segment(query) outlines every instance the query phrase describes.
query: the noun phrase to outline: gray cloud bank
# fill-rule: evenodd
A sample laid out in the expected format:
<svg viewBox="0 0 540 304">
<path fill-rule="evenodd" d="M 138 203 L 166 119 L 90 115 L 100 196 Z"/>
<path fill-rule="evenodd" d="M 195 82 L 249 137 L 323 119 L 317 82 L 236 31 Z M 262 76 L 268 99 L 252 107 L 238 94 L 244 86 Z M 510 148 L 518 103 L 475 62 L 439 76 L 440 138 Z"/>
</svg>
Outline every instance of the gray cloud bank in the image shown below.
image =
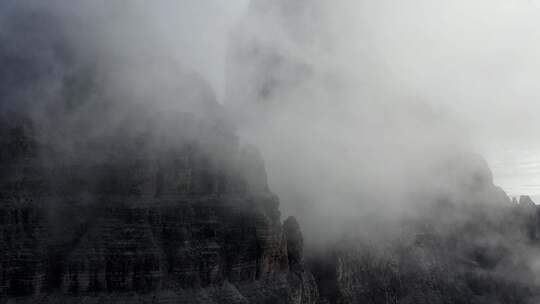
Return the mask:
<svg viewBox="0 0 540 304">
<path fill-rule="evenodd" d="M 260 146 L 267 161 L 271 186 L 282 197 L 286 211 L 301 215 L 317 213 L 306 226 L 318 237 L 348 220 L 366 222 L 371 219 L 403 214 L 415 208 L 419 193 L 461 201 L 473 200 L 463 186 L 470 182 L 465 177 L 477 174 L 490 176 L 487 166 L 473 151 L 495 150 L 511 139 L 529 143 L 535 139 L 519 125 L 535 126 L 526 115 L 536 107 L 533 94 L 517 102 L 512 83 L 518 75 L 510 76 L 505 69 L 520 66 L 518 56 L 534 49 L 534 41 L 523 42 L 522 48 L 508 45 L 505 40 L 519 32 L 523 38 L 532 34 L 525 25 L 532 20 L 528 10 L 534 4 L 499 2 L 494 3 L 457 1 L 450 4 L 421 1 L 403 4 L 387 1 L 341 1 L 334 3 L 319 1 L 253 1 L 249 12 L 232 36 L 228 70 L 228 103 L 239 120 L 241 135 L 248 141 L 254 141 Z M 530 77 L 533 70 L 515 71 L 525 78 Z"/>
<path fill-rule="evenodd" d="M 119 100 L 108 113 L 107 121 L 120 121 L 129 115 L 125 103 L 150 108 L 154 111 L 191 107 L 198 108 L 197 96 L 178 98 L 178 85 L 188 88 L 201 86 L 194 94 L 212 94 L 202 80 L 194 84 L 186 74 L 194 74 L 208 82 L 236 120 L 242 140 L 257 144 L 265 157 L 272 189 L 281 197 L 284 213 L 300 215 L 314 236 L 322 230 L 338 230 L 345 218 L 365 220 L 407 212 L 418 193 L 456 193 L 453 185 L 462 181 L 459 172 L 487 172 L 484 163 L 470 153 L 474 150 L 496 151 L 504 142 L 535 142 L 537 104 L 533 80 L 537 73 L 535 56 L 538 40 L 534 31 L 537 4 L 523 1 L 454 1 L 450 3 L 417 0 L 406 4 L 389 1 L 250 1 L 164 1 L 159 3 L 110 1 L 82 1 L 76 3 L 54 0 L 46 3 L 35 1 L 3 1 L 0 23 L 2 41 L 3 67 L 8 70 L 0 88 L 3 111 L 29 107 L 46 118 L 55 99 L 66 94 L 64 85 L 68 80 L 77 90 L 86 85 L 86 98 Z M 82 106 L 71 120 L 73 130 L 103 119 L 92 115 L 93 109 Z M 33 83 L 33 89 L 12 89 L 15 83 Z M 85 72 L 100 75 L 89 84 L 84 78 Z M 115 90 L 109 91 L 94 90 L 103 83 Z M 332 219 L 325 225 L 320 225 L 321 218 Z M 106 97 L 92 95 L 98 91 Z"/>
</svg>

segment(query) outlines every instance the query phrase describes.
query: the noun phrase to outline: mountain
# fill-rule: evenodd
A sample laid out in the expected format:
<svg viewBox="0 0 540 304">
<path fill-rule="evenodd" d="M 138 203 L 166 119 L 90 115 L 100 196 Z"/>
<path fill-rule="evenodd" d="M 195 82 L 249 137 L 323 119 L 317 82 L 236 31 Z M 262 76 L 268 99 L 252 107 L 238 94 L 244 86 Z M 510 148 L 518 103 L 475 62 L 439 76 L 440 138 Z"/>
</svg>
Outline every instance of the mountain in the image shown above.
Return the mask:
<svg viewBox="0 0 540 304">
<path fill-rule="evenodd" d="M 359 64 L 374 58 L 362 58 L 362 47 L 354 49 L 358 32 L 348 33 L 347 13 L 339 9 L 362 7 L 343 3 L 337 5 L 316 1 L 275 1 L 253 0 L 244 18 L 231 36 L 228 63 L 228 104 L 239 125 L 241 134 L 258 145 L 266 158 L 270 184 L 283 201 L 286 211 L 297 215 L 305 233 L 307 267 L 313 274 L 317 283 L 322 303 L 477 303 L 537 303 L 539 299 L 537 257 L 539 253 L 538 232 L 539 222 L 538 207 L 526 196 L 512 203 L 502 189 L 494 185 L 492 173 L 484 159 L 474 153 L 465 136 L 446 114 L 433 110 L 427 102 L 407 100 L 398 93 L 400 85 L 388 86 L 385 73 L 392 74 L 392 68 Z M 365 48 L 371 48 L 368 29 L 365 37 L 358 35 L 359 43 Z"/>
<path fill-rule="evenodd" d="M 540 217 L 537 207 L 528 196 L 512 202 L 495 183 L 485 161 L 440 132 L 441 117 L 421 106 L 408 108 L 396 102 L 349 108 L 360 103 L 341 90 L 347 86 L 331 67 L 317 65 L 320 53 L 308 53 L 326 44 L 312 27 L 320 14 L 308 1 L 283 1 L 253 0 L 247 17 L 270 22 L 258 29 L 242 27 L 230 52 L 228 105 L 220 105 L 208 84 L 195 74 L 161 56 L 136 53 L 142 50 L 152 50 L 152 43 L 142 40 L 146 48 L 111 48 L 96 35 L 78 46 L 80 29 L 67 27 L 53 15 L 43 14 L 41 6 L 0 21 L 8 26 L 0 32 L 0 77 L 0 303 L 283 303 L 288 304 L 431 303 L 537 303 L 539 299 L 537 259 L 540 247 Z M 279 192 L 289 212 L 298 215 L 282 221 L 278 196 L 273 191 Z M 240 143 L 238 132 L 257 142 L 257 147 Z M 283 27 L 272 35 L 264 35 L 276 22 Z M 378 111 L 362 113 L 375 105 Z M 367 136 L 381 141 L 362 141 Z"/>
<path fill-rule="evenodd" d="M 538 297 L 534 264 L 538 251 L 538 210 L 529 198 L 523 196 L 518 204 L 509 203 L 492 183 L 488 169 L 481 166 L 474 176 L 484 176 L 487 180 L 477 179 L 479 187 L 469 194 L 470 203 L 458 203 L 443 199 L 420 214 L 402 220 L 395 238 L 371 240 L 349 238 L 334 242 L 326 248 L 303 253 L 303 238 L 298 224 L 293 217 L 281 224 L 277 198 L 268 189 L 262 159 L 255 148 L 239 146 L 231 129 L 196 119 L 190 114 L 174 113 L 151 116 L 142 134 L 121 134 L 133 140 L 117 139 L 123 144 L 111 146 L 108 137 L 99 146 L 81 144 L 80 150 L 70 160 L 54 158 L 62 154 L 40 140 L 40 130 L 31 119 L 18 115 L 3 115 L 1 121 L 1 234 L 1 292 L 5 299 L 17 297 L 21 302 L 60 303 L 87 301 L 91 302 L 192 303 L 389 303 L 531 303 Z M 181 135 L 168 130 L 189 130 Z"/>
<path fill-rule="evenodd" d="M 84 90 L 89 84 L 73 85 L 82 81 L 93 81 L 95 74 L 83 72 L 83 78 L 67 79 L 64 83 L 65 96 L 46 119 L 23 109 L 2 112 L 0 120 L 0 302 L 15 298 L 24 303 L 77 303 L 81 302 L 114 303 L 314 303 L 319 296 L 313 277 L 303 268 L 301 233 L 293 218 L 281 223 L 278 198 L 268 189 L 264 164 L 256 148 L 240 145 L 219 104 L 204 92 L 205 85 L 195 77 L 179 79 L 179 83 L 190 82 L 190 89 L 200 88 L 195 107 L 185 107 L 186 98 L 179 101 L 184 107 L 163 111 L 99 98 L 102 88 L 98 86 L 90 92 Z M 120 105 L 124 111 L 111 115 L 110 111 Z M 77 103 L 63 103 L 72 99 Z"/>
</svg>

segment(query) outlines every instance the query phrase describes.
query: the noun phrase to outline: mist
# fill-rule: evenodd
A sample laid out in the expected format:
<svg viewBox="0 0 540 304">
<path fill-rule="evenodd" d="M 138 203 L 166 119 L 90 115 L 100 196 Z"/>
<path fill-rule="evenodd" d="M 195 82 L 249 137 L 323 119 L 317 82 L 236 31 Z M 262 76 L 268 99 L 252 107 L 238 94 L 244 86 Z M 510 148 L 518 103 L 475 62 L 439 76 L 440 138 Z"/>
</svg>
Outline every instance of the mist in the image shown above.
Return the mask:
<svg viewBox="0 0 540 304">
<path fill-rule="evenodd" d="M 536 137 L 528 131 L 538 128 L 534 114 L 538 109 L 533 79 L 538 72 L 535 55 L 539 39 L 534 32 L 538 4 L 528 1 L 455 1 L 448 3 L 419 1 L 400 5 L 389 1 L 342 1 L 330 4 L 319 1 L 301 2 L 281 7 L 286 13 L 276 8 L 279 4 L 270 5 L 260 1 L 264 13 L 254 16 L 241 27 L 261 41 L 261 49 L 272 49 L 295 62 L 296 67 L 274 72 L 284 74 L 276 77 L 297 87 L 302 74 L 318 75 L 323 85 L 315 86 L 322 91 L 331 91 L 334 96 L 324 97 L 313 91 L 307 99 L 337 99 L 328 102 L 332 110 L 345 103 L 367 108 L 366 113 L 385 102 L 389 107 L 402 106 L 407 113 L 411 104 L 423 104 L 451 121 L 442 123 L 462 140 L 469 141 L 473 149 L 486 157 L 495 170 L 495 179 L 513 196 L 523 194 L 536 195 L 536 190 L 523 179 L 532 179 L 535 173 L 523 169 L 512 160 L 520 157 L 520 151 L 533 153 L 537 150 Z M 255 98 L 232 92 L 230 100 Z M 276 92 L 276 99 L 282 97 Z"/>
<path fill-rule="evenodd" d="M 0 178 L 20 178 L 21 190 L 33 173 L 60 199 L 31 208 L 45 208 L 53 237 L 47 245 L 55 249 L 74 242 L 65 253 L 53 251 L 47 275 L 59 288 L 64 273 L 61 256 L 83 243 L 84 235 L 116 234 L 100 230 L 100 221 L 113 219 L 123 229 L 140 231 L 141 238 L 128 239 L 153 264 L 144 270 L 177 284 L 170 274 L 200 277 L 196 288 L 205 288 L 215 283 L 256 281 L 267 275 L 284 274 L 286 284 L 314 291 L 308 298 L 333 298 L 335 290 L 361 282 L 359 294 L 384 292 L 420 304 L 408 290 L 438 282 L 435 290 L 459 297 L 477 290 L 483 300 L 503 286 L 528 303 L 538 295 L 529 288 L 538 283 L 538 212 L 532 200 L 525 196 L 512 202 L 511 196 L 540 195 L 538 146 L 540 105 L 535 80 L 540 74 L 538 22 L 540 5 L 530 1 L 389 1 L 258 0 L 106 1 L 5 1 L 0 2 L 0 134 L 14 139 L 0 155 L 7 169 Z M 34 204 L 31 198 L 10 198 L 8 205 L 25 206 Z M 119 196 L 127 202 L 112 213 L 109 209 Z M 329 272 L 346 274 L 325 286 Z M 161 216 L 162 208 L 174 206 L 174 214 Z M 483 289 L 474 285 L 475 280 L 492 282 Z M 117 248 L 96 242 L 95 248 Z M 131 216 L 141 201 L 143 211 Z M 463 288 L 457 282 L 469 282 L 472 287 Z M 74 264 L 89 260 L 78 255 Z M 243 291 L 241 284 L 227 287 Z"/>
<path fill-rule="evenodd" d="M 488 175 L 480 153 L 495 165 L 495 181 L 507 182 L 504 177 L 517 170 L 503 161 L 510 146 L 534 150 L 537 105 L 533 80 L 537 72 L 534 55 L 538 42 L 534 31 L 536 3 L 519 1 L 434 3 L 429 1 L 399 4 L 388 1 L 341 1 L 332 4 L 321 1 L 300 1 L 293 3 L 258 1 L 185 1 L 165 1 L 159 4 L 94 1 L 71 4 L 56 0 L 48 3 L 6 1 L 2 15 L 2 35 L 18 53 L 21 49 L 42 66 L 44 80 L 37 89 L 23 92 L 40 96 L 39 103 L 31 96 L 32 107 L 56 98 L 60 93 L 61 82 L 76 70 L 89 69 L 98 71 L 100 81 L 113 89 L 107 98 L 121 100 L 109 114 L 111 121 L 122 121 L 129 112 L 123 105 L 130 102 L 157 112 L 190 107 L 199 99 L 179 98 L 175 83 L 191 73 L 206 82 L 216 99 L 226 107 L 236 126 L 241 141 L 259 146 L 266 162 L 271 189 L 280 196 L 284 215 L 297 215 L 309 228 L 331 213 L 330 228 L 345 218 L 373 218 L 371 214 L 396 216 L 411 209 L 407 197 L 423 192 L 461 192 L 448 189 L 448 178 L 437 172 L 449 159 L 467 158 Z M 534 188 L 528 193 L 520 193 L 527 182 L 514 179 L 506 185 L 511 195 L 535 194 Z M 34 36 L 17 34 L 25 25 L 43 32 Z M 72 122 L 78 124 L 91 118 L 84 107 Z"/>
<path fill-rule="evenodd" d="M 516 89 L 514 76 L 530 80 L 531 67 L 523 71 L 518 68 L 526 53 L 533 52 L 534 44 L 524 38 L 516 42 L 516 37 L 527 37 L 527 22 L 532 22 L 531 4 L 502 2 L 490 3 L 461 1 L 443 4 L 424 1 L 402 4 L 385 1 L 342 1 L 330 4 L 319 1 L 299 1 L 294 4 L 253 2 L 250 12 L 232 36 L 230 56 L 237 66 L 228 67 L 228 101 L 237 117 L 242 137 L 259 145 L 267 162 L 271 187 L 282 199 L 284 210 L 305 219 L 306 214 L 317 214 L 306 222 L 308 237 L 313 226 L 315 239 L 351 219 L 367 222 L 374 218 L 395 217 L 414 208 L 419 193 L 440 196 L 464 194 L 462 187 L 454 184 L 455 174 L 443 169 L 456 158 L 462 159 L 463 168 L 453 168 L 457 171 L 478 170 L 491 184 L 491 174 L 481 155 L 487 155 L 492 164 L 508 145 L 534 145 L 522 126 L 533 127 L 526 113 L 535 113 L 534 96 L 516 97 L 515 91 L 526 92 L 525 88 Z M 511 195 L 516 195 L 522 188 L 513 186 Z M 456 201 L 468 200 L 457 196 Z M 507 70 L 513 68 L 514 77 Z M 328 224 L 324 221 L 335 216 Z"/>
</svg>

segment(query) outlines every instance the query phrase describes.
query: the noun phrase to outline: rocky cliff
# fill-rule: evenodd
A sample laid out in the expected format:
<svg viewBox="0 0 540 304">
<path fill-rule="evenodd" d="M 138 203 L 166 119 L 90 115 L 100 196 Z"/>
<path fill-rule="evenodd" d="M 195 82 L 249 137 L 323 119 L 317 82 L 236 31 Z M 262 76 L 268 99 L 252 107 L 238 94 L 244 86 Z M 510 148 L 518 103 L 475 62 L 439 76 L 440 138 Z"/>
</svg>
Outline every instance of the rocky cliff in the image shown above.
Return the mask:
<svg viewBox="0 0 540 304">
<path fill-rule="evenodd" d="M 490 171 L 486 166 L 477 166 L 470 176 L 479 183 L 473 188 L 470 183 L 458 184 L 458 196 L 440 196 L 430 201 L 421 209 L 415 210 L 415 215 L 402 218 L 391 230 L 391 236 L 374 238 L 350 238 L 334 242 L 329 246 L 311 252 L 308 264 L 317 281 L 322 302 L 333 303 L 475 303 L 536 303 L 540 298 L 538 290 L 538 272 L 535 266 L 540 250 L 537 233 L 539 217 L 538 207 L 526 196 L 513 203 L 492 183 Z"/>
<path fill-rule="evenodd" d="M 229 105 L 244 129 L 279 125 L 265 143 L 275 152 L 275 138 L 286 139 L 287 147 L 278 153 L 282 189 L 291 191 L 289 204 L 301 204 L 317 199 L 325 204 L 299 206 L 305 219 L 311 215 L 311 242 L 325 245 L 317 248 L 305 241 L 295 218 L 281 222 L 278 198 L 269 190 L 264 163 L 256 148 L 240 145 L 223 109 L 206 83 L 163 58 L 146 35 L 128 37 L 106 36 L 110 23 L 93 30 L 78 28 L 100 22 L 77 20 L 43 4 L 2 14 L 0 68 L 0 303 L 289 303 L 293 304 L 332 303 L 407 303 L 528 304 L 539 302 L 537 259 L 540 253 L 538 208 L 526 196 L 512 204 L 501 189 L 495 187 L 485 162 L 456 156 L 436 168 L 405 166 L 407 185 L 420 191 L 404 217 L 390 219 L 373 217 L 389 234 L 356 229 L 363 202 L 359 199 L 375 177 L 383 177 L 381 190 L 392 192 L 389 167 L 408 162 L 403 152 L 417 141 L 407 141 L 407 130 L 393 134 L 388 139 L 400 138 L 404 145 L 367 147 L 351 151 L 349 143 L 357 143 L 359 133 L 375 132 L 382 124 L 357 126 L 354 108 L 335 106 L 341 99 L 339 78 L 328 72 L 318 76 L 312 61 L 318 54 L 305 52 L 327 44 L 317 39 L 318 11 L 310 8 L 311 1 L 280 1 L 252 0 L 249 18 L 271 22 L 260 29 L 244 26 L 250 36 L 235 36 L 238 48 L 230 49 Z M 286 39 L 281 46 L 264 32 L 278 23 Z M 344 238 L 331 231 L 333 223 L 348 218 Z M 288 102 L 299 103 L 283 111 L 281 119 L 273 121 L 272 110 Z M 421 144 L 410 164 L 424 165 L 426 151 Z M 362 165 L 376 160 L 383 165 L 367 172 Z M 328 100 L 317 100 L 319 88 L 330 93 Z M 350 217 L 337 213 L 344 200 Z M 330 115 L 343 126 L 334 131 Z M 430 171 L 423 179 L 414 179 L 423 170 Z M 302 98 L 295 94 L 298 87 L 306 89 Z M 353 129 L 351 137 L 334 138 Z M 412 200 L 408 197 L 394 197 L 397 202 Z M 323 123 L 317 129 L 310 128 L 314 121 Z M 314 107 L 320 115 L 305 114 Z M 419 128 L 430 131 L 432 126 L 420 124 Z M 118 43 L 109 46 L 104 36 Z M 256 129 L 252 136 L 267 134 Z M 333 160 L 325 165 L 320 156 Z M 367 153 L 366 158 L 349 158 Z M 387 108 L 381 121 L 386 124 Z"/>
<path fill-rule="evenodd" d="M 457 196 L 438 196 L 413 217 L 402 218 L 391 238 L 370 240 L 349 238 L 330 243 L 330 247 L 304 253 L 304 243 L 298 222 L 292 217 L 281 223 L 277 197 L 268 190 L 263 162 L 255 147 L 240 148 L 231 129 L 226 126 L 195 119 L 191 114 L 170 113 L 149 116 L 147 126 L 117 141 L 111 147 L 109 140 L 86 145 L 68 159 L 56 148 L 40 140 L 40 132 L 31 119 L 18 115 L 3 116 L 1 120 L 0 230 L 1 234 L 0 289 L 2 302 L 17 300 L 23 303 L 213 303 L 529 303 L 538 299 L 534 258 L 540 251 L 538 240 L 539 214 L 536 206 L 527 196 L 512 204 L 493 183 L 489 170 L 483 165 L 467 167 L 476 169 L 464 174 L 476 183 L 458 183 L 461 194 Z M 185 130 L 179 133 L 166 130 Z"/>
<path fill-rule="evenodd" d="M 494 185 L 490 169 L 482 158 L 473 154 L 468 144 L 464 145 L 457 125 L 445 123 L 445 115 L 436 114 L 429 105 L 410 101 L 392 92 L 401 90 L 382 75 L 367 76 L 372 72 L 367 63 L 352 73 L 353 52 L 339 53 L 339 40 L 327 35 L 334 32 L 338 38 L 351 25 L 345 21 L 340 30 L 333 32 L 348 13 L 332 15 L 331 11 L 340 5 L 328 5 L 323 1 L 282 1 L 252 0 L 250 8 L 230 39 L 228 90 L 229 103 L 244 133 L 260 146 L 268 157 L 269 170 L 277 176 L 294 176 L 294 179 L 273 178 L 270 182 L 286 202 L 290 211 L 298 213 L 300 221 L 307 232 L 306 257 L 308 268 L 316 279 L 322 303 L 392 303 L 396 304 L 421 303 L 539 303 L 537 259 L 540 253 L 538 207 L 526 196 L 512 203 L 502 189 Z M 284 149 L 275 149 L 275 137 L 287 143 Z M 339 68 L 345 57 L 347 68 Z M 357 61 L 367 60 L 359 54 Z"/>
<path fill-rule="evenodd" d="M 223 108 L 206 82 L 166 59 L 146 40 L 153 37 L 144 34 L 120 47 L 102 35 L 112 29 L 93 20 L 81 23 L 74 20 L 68 4 L 45 6 L 37 3 L 14 4 L 0 14 L 2 25 L 0 55 L 0 194 L 0 304 L 16 300 L 27 303 L 314 303 L 318 297 L 313 277 L 305 271 L 298 253 L 301 247 L 299 226 L 294 224 L 285 231 L 280 216 L 278 199 L 268 188 L 264 163 L 256 148 L 240 145 Z M 111 40 L 121 41 L 112 34 Z"/>
<path fill-rule="evenodd" d="M 240 148 L 231 129 L 212 121 L 199 120 L 186 113 L 167 113 L 146 119 L 147 127 L 111 142 L 109 138 L 89 143 L 82 139 L 68 159 L 59 148 L 41 140 L 42 136 L 32 120 L 19 115 L 4 115 L 0 121 L 0 253 L 0 299 L 20 298 L 23 302 L 60 303 L 72 302 L 121 303 L 127 302 L 148 303 L 316 303 L 318 294 L 313 278 L 301 265 L 302 242 L 298 225 L 281 225 L 278 198 L 268 190 L 263 162 L 256 149 L 250 147 Z"/>
</svg>

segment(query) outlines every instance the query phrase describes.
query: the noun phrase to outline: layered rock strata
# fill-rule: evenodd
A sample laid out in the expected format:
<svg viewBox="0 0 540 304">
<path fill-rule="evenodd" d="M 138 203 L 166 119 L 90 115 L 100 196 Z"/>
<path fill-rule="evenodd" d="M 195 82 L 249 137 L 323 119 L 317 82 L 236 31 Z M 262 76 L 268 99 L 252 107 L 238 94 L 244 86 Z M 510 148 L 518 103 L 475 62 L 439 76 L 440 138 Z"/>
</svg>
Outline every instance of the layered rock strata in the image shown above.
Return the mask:
<svg viewBox="0 0 540 304">
<path fill-rule="evenodd" d="M 256 149 L 250 147 L 238 149 L 233 133 L 202 122 L 173 142 L 177 135 L 162 133 L 152 124 L 143 141 L 127 142 L 104 153 L 103 146 L 86 147 L 67 161 L 55 159 L 55 148 L 40 144 L 31 121 L 26 119 L 14 120 L 3 116 L 1 123 L 0 236 L 0 294 L 5 297 L 22 297 L 29 302 L 58 303 L 86 301 L 167 303 L 315 303 L 318 296 L 313 277 L 299 266 L 298 252 L 301 248 L 299 226 L 295 225 L 284 231 L 281 223 L 277 197 L 268 190 L 263 163 Z M 159 122 L 190 121 L 190 116 L 180 116 L 170 119 L 160 117 Z"/>
</svg>

